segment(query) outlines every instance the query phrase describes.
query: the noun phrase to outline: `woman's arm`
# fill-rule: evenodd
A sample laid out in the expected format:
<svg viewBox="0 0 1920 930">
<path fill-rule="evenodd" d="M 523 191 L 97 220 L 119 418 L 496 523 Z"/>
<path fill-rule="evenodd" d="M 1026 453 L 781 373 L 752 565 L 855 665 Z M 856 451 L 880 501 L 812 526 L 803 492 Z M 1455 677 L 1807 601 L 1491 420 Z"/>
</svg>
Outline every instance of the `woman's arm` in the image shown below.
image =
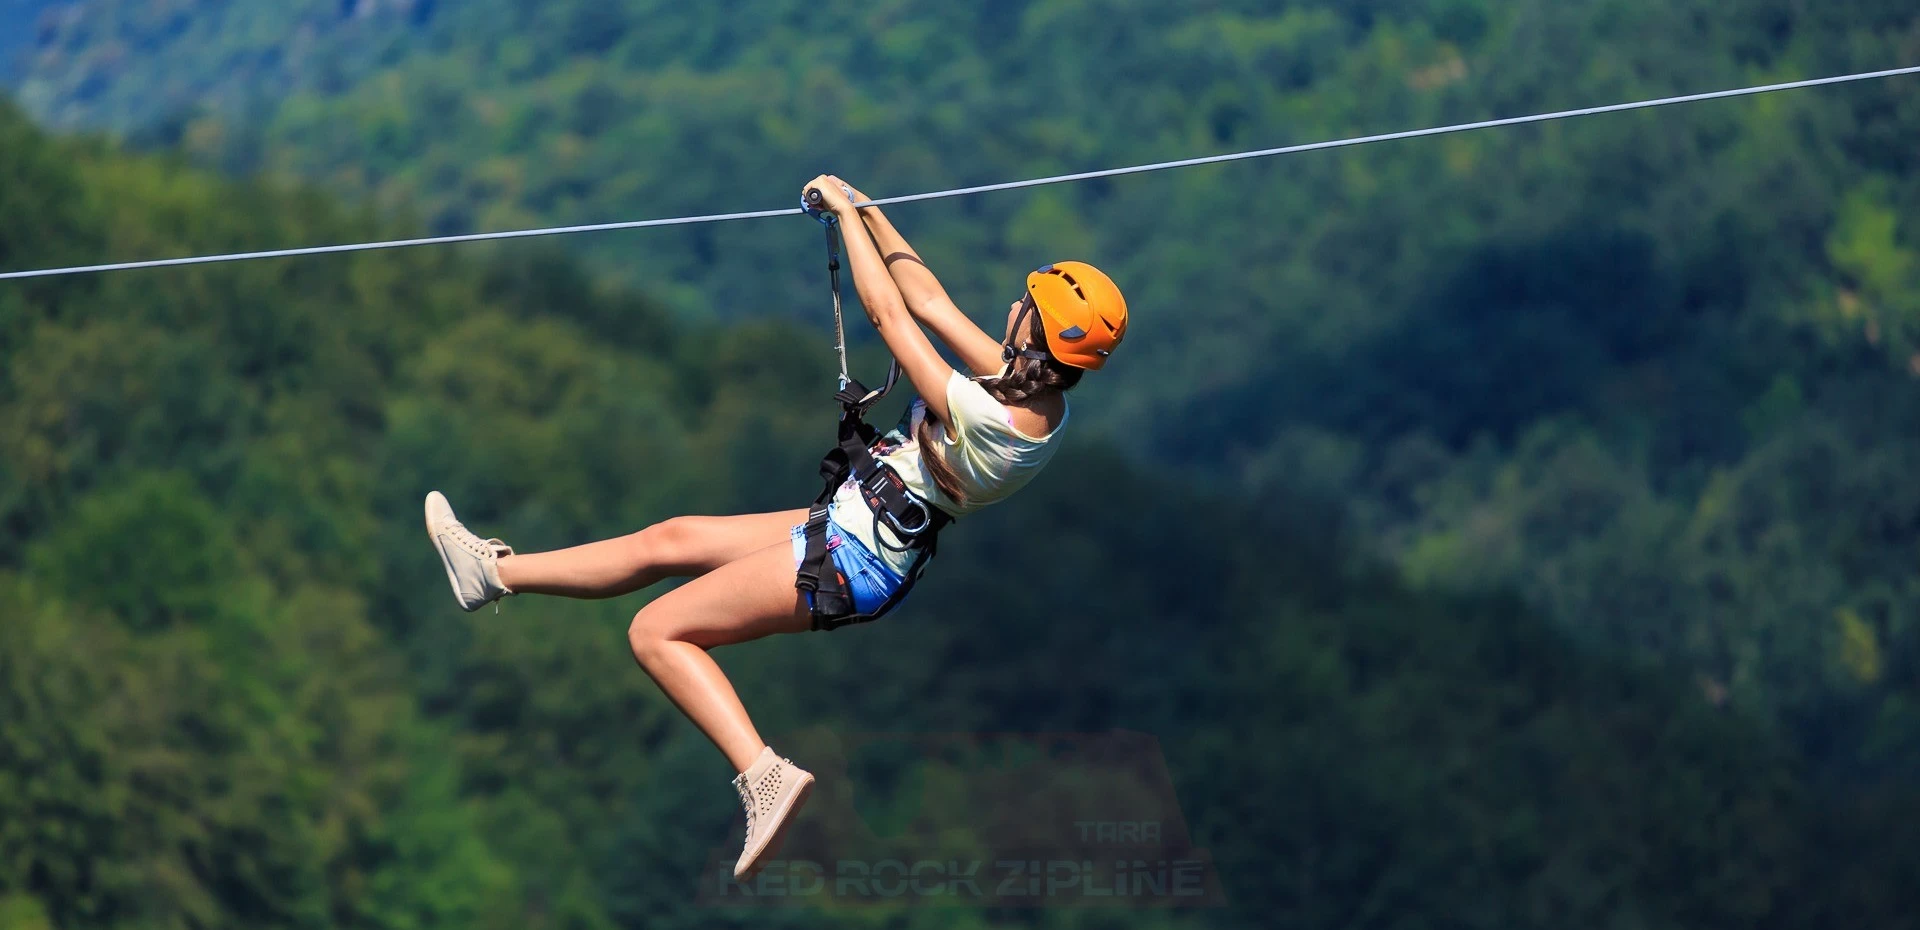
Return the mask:
<svg viewBox="0 0 1920 930">
<path fill-rule="evenodd" d="M 944 424 L 950 422 L 947 395 L 948 384 L 955 373 L 917 324 L 870 235 L 865 234 L 860 218 L 841 189 L 841 181 L 824 174 L 808 184 L 806 189 L 822 192 L 821 208 L 831 210 L 841 224 L 846 254 L 856 290 L 868 317 L 925 403 L 929 414 Z"/>
<path fill-rule="evenodd" d="M 858 211 L 911 315 L 927 327 L 961 359 L 962 363 L 976 375 L 995 375 L 1003 365 L 1002 342 L 975 325 L 953 302 L 936 277 L 878 207 L 863 207 Z M 857 201 L 870 199 L 856 189 L 852 195 Z"/>
</svg>

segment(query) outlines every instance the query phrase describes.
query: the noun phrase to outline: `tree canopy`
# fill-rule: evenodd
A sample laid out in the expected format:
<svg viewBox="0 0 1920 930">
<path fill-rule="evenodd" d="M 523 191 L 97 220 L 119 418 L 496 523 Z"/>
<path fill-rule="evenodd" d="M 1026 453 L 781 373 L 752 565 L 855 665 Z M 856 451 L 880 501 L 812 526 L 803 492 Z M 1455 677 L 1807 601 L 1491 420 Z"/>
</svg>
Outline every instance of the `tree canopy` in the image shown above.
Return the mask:
<svg viewBox="0 0 1920 930">
<path fill-rule="evenodd" d="M 34 927 L 930 925 L 1823 927 L 1903 923 L 1917 876 L 1919 439 L 1900 427 L 1920 415 L 1919 94 L 1888 83 L 906 208 L 895 216 L 964 304 L 986 315 L 1025 267 L 1060 256 L 1094 260 L 1126 287 L 1138 321 L 1121 356 L 1078 395 L 1069 449 L 1018 501 L 955 526 L 927 583 L 884 624 L 720 653 L 765 732 L 1143 732 L 1157 737 L 1190 828 L 1218 866 L 1225 910 L 971 912 L 894 907 L 742 913 L 698 904 L 702 850 L 728 832 L 724 765 L 625 656 L 621 628 L 639 603 L 507 602 L 501 614 L 458 614 L 417 528 L 419 494 L 441 487 L 476 527 L 532 550 L 630 531 L 669 514 L 784 508 L 804 501 L 833 415 L 816 231 L 779 222 L 497 248 L 427 250 L 14 283 L 0 298 L 0 925 Z M 880 194 L 1910 63 L 1920 17 L 1903 3 L 1404 2 L 1174 5 L 1098 0 L 947 5 L 756 2 L 727 17 L 701 5 L 585 2 L 82 2 L 40 17 L 14 108 L 0 106 L 0 268 L 785 204 L 820 166 Z M 857 762 L 862 805 L 953 843 L 987 842 L 944 798 L 938 760 Z M 1006 565 L 1042 555 L 1071 588 L 1037 578 L 1006 592 Z"/>
</svg>

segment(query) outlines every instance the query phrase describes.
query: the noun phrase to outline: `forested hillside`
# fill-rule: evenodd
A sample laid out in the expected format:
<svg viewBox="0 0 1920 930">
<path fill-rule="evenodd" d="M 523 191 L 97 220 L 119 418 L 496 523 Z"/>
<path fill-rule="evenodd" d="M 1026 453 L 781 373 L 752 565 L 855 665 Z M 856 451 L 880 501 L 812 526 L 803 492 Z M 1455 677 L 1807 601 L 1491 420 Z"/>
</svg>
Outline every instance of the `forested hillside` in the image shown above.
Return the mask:
<svg viewBox="0 0 1920 930">
<path fill-rule="evenodd" d="M 768 916 L 695 907 L 700 848 L 719 844 L 734 803 L 719 758 L 630 664 L 621 630 L 635 603 L 509 601 L 500 615 L 457 613 L 416 524 L 421 490 L 445 487 L 481 527 L 533 548 L 623 531 L 677 510 L 784 506 L 806 491 L 808 460 L 827 426 L 828 354 L 786 351 L 799 335 L 782 323 L 685 326 L 646 302 L 592 285 L 564 260 L 439 250 L 26 283 L 0 291 L 0 599 L 7 617 L 0 672 L 0 911 L 9 927 L 712 927 Z M 1831 926 L 1837 914 L 1898 920 L 1912 861 L 1911 796 L 1857 782 L 1840 792 L 1818 784 L 1758 720 L 1712 708 L 1689 685 L 1591 653 L 1501 597 L 1416 595 L 1273 507 L 1249 509 L 1137 472 L 1087 429 L 1020 505 L 962 524 L 912 607 L 875 627 L 731 649 L 722 658 L 768 730 L 1142 731 L 1158 735 L 1196 837 L 1219 863 L 1229 910 L 1106 912 L 1106 926 L 1360 925 L 1365 926 Z M 173 162 L 43 137 L 9 111 L 0 116 L 0 263 L 17 268 L 133 251 L 176 252 L 400 232 L 303 191 L 221 181 Z M 995 593 L 1011 540 L 1043 539 L 1054 572 L 1108 584 Z M 779 914 L 781 925 L 953 926 L 956 910 L 881 907 Z M 913 799 L 912 770 L 858 786 L 881 810 Z M 1104 511 L 1077 506 L 1088 483 L 1136 506 Z M 1083 926 L 1072 908 L 1023 914 L 1022 925 Z M 1912 749 L 1888 745 L 1887 764 L 1911 765 Z M 974 827 L 948 820 L 948 842 Z"/>
<path fill-rule="evenodd" d="M 622 628 L 639 603 L 505 603 L 502 613 L 458 614 L 417 527 L 420 493 L 442 487 L 479 530 L 531 550 L 630 530 L 672 512 L 784 508 L 805 500 L 832 411 L 818 227 L 802 220 L 0 285 L 0 927 L 836 926 L 1889 927 L 1910 923 L 1920 840 L 1920 209 L 1920 83 L 1903 80 L 928 204 L 891 211 L 967 308 L 987 319 L 1039 261 L 1078 256 L 1113 271 L 1137 315 L 1123 355 L 1078 393 L 1069 451 L 1016 504 L 959 524 L 910 607 L 878 626 L 721 653 L 766 733 L 1138 730 L 1159 737 L 1187 819 L 1221 871 L 1226 910 L 977 912 L 891 907 L 737 913 L 698 906 L 698 870 L 736 810 L 722 763 L 627 658 Z M 1907 0 L 1207 2 L 739 3 L 566 0 L 78 0 L 41 19 L 13 107 L 0 103 L 0 270 L 447 231 L 783 206 L 820 169 L 879 195 L 1920 62 L 1920 12 Z M 849 775 L 872 819 L 986 844 L 961 810 L 924 810 L 945 775 L 932 761 L 882 760 Z M 1053 578 L 996 594 L 996 571 L 1038 538 Z M 0 0 L 0 57 L 33 6 Z"/>
<path fill-rule="evenodd" d="M 1905 80 L 901 208 L 895 212 L 967 306 L 990 314 L 1028 267 L 1059 256 L 1090 257 L 1118 275 L 1140 311 L 1126 357 L 1083 406 L 1129 452 L 1243 489 L 1318 499 L 1368 546 L 1439 588 L 1509 587 L 1586 639 L 1684 670 L 1708 693 L 1818 736 L 1829 700 L 1876 702 L 1917 646 L 1920 492 L 1913 491 L 1915 376 L 1920 374 L 1920 94 Z M 1901 0 L 1489 4 L 1470 0 L 1182 4 L 1089 0 L 923 5 L 762 0 L 719 18 L 702 6 L 648 2 L 84 2 L 58 20 L 20 90 L 30 110 L 57 126 L 108 126 L 229 171 L 301 178 L 444 232 L 784 205 L 798 179 L 828 167 L 881 194 L 1920 62 L 1920 13 Z M 681 316 L 735 320 L 796 315 L 823 324 L 816 238 L 797 220 L 571 241 L 599 273 L 639 286 Z"/>
</svg>

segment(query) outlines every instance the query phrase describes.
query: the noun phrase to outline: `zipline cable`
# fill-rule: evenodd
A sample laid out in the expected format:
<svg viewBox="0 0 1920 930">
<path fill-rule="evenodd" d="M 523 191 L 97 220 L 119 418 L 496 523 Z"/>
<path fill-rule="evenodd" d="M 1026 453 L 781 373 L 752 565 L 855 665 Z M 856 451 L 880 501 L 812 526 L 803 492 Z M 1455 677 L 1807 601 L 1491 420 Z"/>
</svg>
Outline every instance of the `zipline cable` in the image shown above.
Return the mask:
<svg viewBox="0 0 1920 930">
<path fill-rule="evenodd" d="M 1283 155 L 1650 108 L 1909 75 L 1920 74 L 1918 66 L 1812 79 L 1459 124 L 1069 174 L 861 201 L 860 205 L 889 205 Z M 403 248 L 408 247 L 576 234 L 583 233 L 710 223 L 803 214 L 803 208 L 791 208 L 382 241 L 116 263 L 0 273 L 0 280 L 7 280 Z"/>
</svg>

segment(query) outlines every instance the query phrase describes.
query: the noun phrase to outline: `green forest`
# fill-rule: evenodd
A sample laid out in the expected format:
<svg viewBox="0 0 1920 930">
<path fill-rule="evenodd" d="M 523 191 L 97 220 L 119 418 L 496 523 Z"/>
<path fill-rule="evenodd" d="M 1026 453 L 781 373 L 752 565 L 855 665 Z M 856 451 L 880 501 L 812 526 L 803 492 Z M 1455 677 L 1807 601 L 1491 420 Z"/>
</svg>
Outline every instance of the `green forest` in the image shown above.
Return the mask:
<svg viewBox="0 0 1920 930">
<path fill-rule="evenodd" d="M 1075 395 L 1076 428 L 1056 463 L 1015 501 L 958 524 L 908 607 L 872 627 L 750 644 L 717 654 L 769 739 L 855 733 L 1151 733 L 1196 846 L 1209 850 L 1224 902 L 1204 908 L 710 907 L 699 899 L 708 850 L 739 839 L 726 766 L 626 654 L 623 627 L 645 596 L 597 604 L 510 599 L 499 612 L 459 613 L 418 527 L 420 494 L 442 488 L 476 529 L 528 551 L 619 534 L 671 515 L 791 508 L 807 501 L 831 426 L 834 363 L 818 228 L 806 219 L 0 284 L 0 928 L 891 926 L 1812 928 L 1910 925 L 1920 860 L 1920 91 L 1903 79 L 902 207 L 890 211 L 967 310 L 991 320 L 1034 264 L 1093 260 L 1126 287 L 1136 320 L 1122 356 Z M 804 180 L 829 169 L 875 196 L 1920 63 L 1920 12 L 1907 2 L 1357 0 L 1276 4 L 1058 0 L 950 5 L 757 0 L 733 10 L 638 0 L 0 2 L 0 235 L 0 270 L 440 233 L 787 206 Z M 962 809 L 941 809 L 939 759 L 858 758 L 845 776 L 865 820 L 959 845 L 987 841 Z M 1020 557 L 1047 559 L 1016 591 L 994 580 Z M 885 362 L 860 326 L 862 373 Z"/>
</svg>

